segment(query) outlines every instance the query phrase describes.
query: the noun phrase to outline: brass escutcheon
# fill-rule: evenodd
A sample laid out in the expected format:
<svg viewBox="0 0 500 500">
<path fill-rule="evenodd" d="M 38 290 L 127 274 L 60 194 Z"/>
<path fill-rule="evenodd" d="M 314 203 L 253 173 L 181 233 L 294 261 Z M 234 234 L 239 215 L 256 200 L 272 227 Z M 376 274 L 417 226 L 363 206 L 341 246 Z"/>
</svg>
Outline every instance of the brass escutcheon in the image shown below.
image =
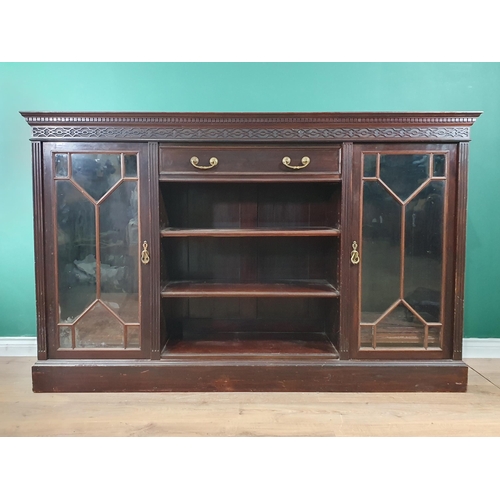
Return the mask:
<svg viewBox="0 0 500 500">
<path fill-rule="evenodd" d="M 351 259 L 350 259 L 352 264 L 356 265 L 360 262 L 360 258 L 359 253 L 357 250 L 358 245 L 356 241 L 355 240 L 352 244 Z"/>
<path fill-rule="evenodd" d="M 141 253 L 141 262 L 144 264 L 148 264 L 150 261 L 150 257 L 148 249 L 148 245 L 146 241 L 144 241 L 143 244 L 143 249 Z"/>
</svg>

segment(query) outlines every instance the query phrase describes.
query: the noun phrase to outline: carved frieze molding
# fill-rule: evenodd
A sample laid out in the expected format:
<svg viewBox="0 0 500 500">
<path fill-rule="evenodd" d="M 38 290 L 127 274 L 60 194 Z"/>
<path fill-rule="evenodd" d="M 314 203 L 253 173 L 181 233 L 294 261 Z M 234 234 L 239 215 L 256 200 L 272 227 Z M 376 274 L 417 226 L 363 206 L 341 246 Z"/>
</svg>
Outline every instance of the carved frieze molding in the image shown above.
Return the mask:
<svg viewBox="0 0 500 500">
<path fill-rule="evenodd" d="M 68 126 L 39 126 L 33 125 L 33 139 L 89 139 L 112 140 L 156 140 L 177 141 L 191 140 L 195 141 L 222 140 L 226 141 L 277 140 L 375 140 L 379 139 L 394 140 L 414 139 L 431 140 L 469 140 L 470 125 L 449 127 L 444 126 L 400 127 L 352 127 L 332 128 L 328 127 L 302 128 L 231 128 L 169 127 L 100 126 L 90 125 Z"/>
</svg>

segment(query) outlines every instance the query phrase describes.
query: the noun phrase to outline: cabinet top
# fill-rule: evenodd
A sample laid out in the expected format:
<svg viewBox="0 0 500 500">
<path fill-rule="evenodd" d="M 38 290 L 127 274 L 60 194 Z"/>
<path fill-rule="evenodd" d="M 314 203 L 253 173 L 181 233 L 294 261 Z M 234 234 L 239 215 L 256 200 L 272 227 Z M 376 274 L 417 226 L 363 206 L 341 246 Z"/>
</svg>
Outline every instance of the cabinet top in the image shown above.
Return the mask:
<svg viewBox="0 0 500 500">
<path fill-rule="evenodd" d="M 209 113 L 103 112 L 20 112 L 33 130 L 33 140 L 166 141 L 354 141 L 403 141 L 407 140 L 436 141 L 468 141 L 470 128 L 482 112 L 379 112 L 283 113 Z"/>
</svg>

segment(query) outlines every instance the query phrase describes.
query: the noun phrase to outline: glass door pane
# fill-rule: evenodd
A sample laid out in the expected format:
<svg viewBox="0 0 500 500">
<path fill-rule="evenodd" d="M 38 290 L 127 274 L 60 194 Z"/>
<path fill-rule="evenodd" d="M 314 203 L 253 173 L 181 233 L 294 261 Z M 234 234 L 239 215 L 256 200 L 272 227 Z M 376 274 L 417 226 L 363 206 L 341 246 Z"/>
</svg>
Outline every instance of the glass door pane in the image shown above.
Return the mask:
<svg viewBox="0 0 500 500">
<path fill-rule="evenodd" d="M 138 152 L 123 151 L 113 152 L 86 152 L 75 145 L 69 146 L 67 152 L 61 151 L 62 144 L 52 154 L 52 166 L 55 203 L 54 214 L 55 225 L 54 238 L 57 309 L 55 313 L 56 337 L 54 344 L 58 352 L 97 351 L 139 351 L 145 347 L 141 325 L 141 275 L 140 252 L 142 248 L 139 200 L 140 189 Z"/>
<path fill-rule="evenodd" d="M 426 350 L 442 348 L 444 265 L 444 243 L 447 155 L 424 151 L 415 152 L 371 152 L 361 154 L 361 228 L 359 293 L 360 303 L 359 346 L 361 350 L 384 350 L 399 349 Z"/>
</svg>

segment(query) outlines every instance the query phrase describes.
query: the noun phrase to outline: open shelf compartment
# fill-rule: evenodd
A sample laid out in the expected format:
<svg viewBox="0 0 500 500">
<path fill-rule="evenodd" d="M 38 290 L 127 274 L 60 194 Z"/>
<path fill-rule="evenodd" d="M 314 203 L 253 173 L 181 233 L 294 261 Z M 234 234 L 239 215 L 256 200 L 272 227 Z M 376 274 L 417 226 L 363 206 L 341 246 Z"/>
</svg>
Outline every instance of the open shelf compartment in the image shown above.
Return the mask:
<svg viewBox="0 0 500 500">
<path fill-rule="evenodd" d="M 244 357 L 249 356 L 338 359 L 339 315 L 338 271 L 340 248 L 340 183 L 231 183 L 161 182 L 160 187 L 161 211 L 161 236 L 162 358 Z"/>
<path fill-rule="evenodd" d="M 284 298 L 234 297 L 228 298 L 170 298 L 162 300 L 163 323 L 162 328 L 162 357 L 167 358 L 178 356 L 253 356 L 257 355 L 281 357 L 288 356 L 300 357 L 321 356 L 330 359 L 338 359 L 339 300 L 328 298 L 312 298 L 304 297 Z"/>
<path fill-rule="evenodd" d="M 207 291 L 216 284 L 220 285 L 227 284 L 234 292 L 238 291 L 235 285 L 245 285 L 246 290 L 251 285 L 261 286 L 261 292 L 269 291 L 274 296 L 278 290 L 288 293 L 298 291 L 297 287 L 333 294 L 338 287 L 338 274 L 339 242 L 338 238 L 319 237 L 315 238 L 293 238 L 289 237 L 275 238 L 201 238 L 162 238 L 162 256 L 161 279 L 164 286 L 163 291 L 193 287 Z"/>
<path fill-rule="evenodd" d="M 211 183 L 207 184 L 194 182 L 176 183 L 161 182 L 160 187 L 160 213 L 161 235 L 165 237 L 194 236 L 260 236 L 289 235 L 334 236 L 339 235 L 341 183 L 271 183 L 267 184 L 237 183 Z"/>
</svg>

